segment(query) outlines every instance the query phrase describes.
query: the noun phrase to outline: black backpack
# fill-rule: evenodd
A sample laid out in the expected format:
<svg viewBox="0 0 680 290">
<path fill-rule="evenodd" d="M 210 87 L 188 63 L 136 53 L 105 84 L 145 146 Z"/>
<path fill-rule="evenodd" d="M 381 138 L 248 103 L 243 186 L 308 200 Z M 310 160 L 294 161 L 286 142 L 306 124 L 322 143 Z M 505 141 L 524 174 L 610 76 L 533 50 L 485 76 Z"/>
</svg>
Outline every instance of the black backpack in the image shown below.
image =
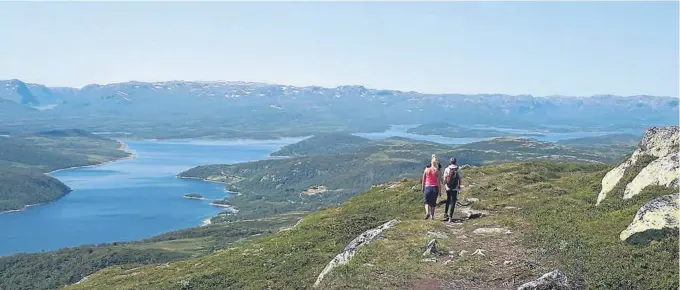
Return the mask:
<svg viewBox="0 0 680 290">
<path fill-rule="evenodd" d="M 449 171 L 448 175 L 446 177 L 446 184 L 449 189 L 454 189 L 458 188 L 459 184 L 458 171 L 459 168 L 456 166 L 457 167 L 450 168 Z"/>
</svg>

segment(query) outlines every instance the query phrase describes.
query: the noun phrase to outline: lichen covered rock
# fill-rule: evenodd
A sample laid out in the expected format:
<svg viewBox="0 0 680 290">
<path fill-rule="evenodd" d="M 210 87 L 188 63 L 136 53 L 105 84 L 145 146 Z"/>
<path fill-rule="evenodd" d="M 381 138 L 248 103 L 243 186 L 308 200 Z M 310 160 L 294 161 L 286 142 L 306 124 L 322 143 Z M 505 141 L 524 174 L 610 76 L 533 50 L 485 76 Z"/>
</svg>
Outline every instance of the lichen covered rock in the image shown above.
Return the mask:
<svg viewBox="0 0 680 290">
<path fill-rule="evenodd" d="M 392 227 L 400 220 L 394 219 L 383 224 L 378 227 L 366 231 L 354 239 L 337 255 L 330 261 L 319 275 L 313 287 L 317 287 L 329 272 L 336 267 L 347 263 L 352 259 L 359 249 L 361 247 L 381 238 L 383 231 Z"/>
<path fill-rule="evenodd" d="M 626 170 L 636 165 L 642 156 L 651 156 L 657 158 L 642 169 L 636 177 L 625 186 L 624 196 L 625 200 L 638 194 L 646 187 L 652 185 L 657 185 L 677 188 L 680 178 L 680 165 L 678 162 L 678 153 L 680 146 L 680 126 L 655 127 L 648 130 L 637 148 L 633 153 L 629 159 L 607 173 L 602 180 L 602 187 L 597 199 L 597 205 L 599 205 L 624 177 Z"/>
<path fill-rule="evenodd" d="M 680 194 L 673 194 L 660 197 L 653 200 L 647 203 L 643 206 L 638 211 L 633 221 L 620 235 L 620 240 L 636 244 L 645 244 L 653 240 L 659 239 L 667 235 L 677 235 L 680 217 Z"/>
<path fill-rule="evenodd" d="M 545 274 L 539 278 L 535 280 L 526 283 L 517 288 L 517 290 L 555 290 L 559 289 L 562 290 L 566 289 L 570 289 L 567 278 L 565 274 L 559 270 L 555 270 Z"/>
</svg>

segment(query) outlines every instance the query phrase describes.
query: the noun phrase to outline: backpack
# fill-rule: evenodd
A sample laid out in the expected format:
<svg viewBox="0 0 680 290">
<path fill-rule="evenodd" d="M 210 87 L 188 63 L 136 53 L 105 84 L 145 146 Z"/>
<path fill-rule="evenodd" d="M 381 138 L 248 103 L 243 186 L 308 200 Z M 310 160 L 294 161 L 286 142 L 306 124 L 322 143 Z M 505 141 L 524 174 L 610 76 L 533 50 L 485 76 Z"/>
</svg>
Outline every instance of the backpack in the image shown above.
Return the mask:
<svg viewBox="0 0 680 290">
<path fill-rule="evenodd" d="M 456 166 L 457 167 L 449 168 L 449 172 L 447 176 L 446 177 L 446 184 L 449 189 L 455 189 L 459 187 L 458 170 L 459 168 Z"/>
</svg>

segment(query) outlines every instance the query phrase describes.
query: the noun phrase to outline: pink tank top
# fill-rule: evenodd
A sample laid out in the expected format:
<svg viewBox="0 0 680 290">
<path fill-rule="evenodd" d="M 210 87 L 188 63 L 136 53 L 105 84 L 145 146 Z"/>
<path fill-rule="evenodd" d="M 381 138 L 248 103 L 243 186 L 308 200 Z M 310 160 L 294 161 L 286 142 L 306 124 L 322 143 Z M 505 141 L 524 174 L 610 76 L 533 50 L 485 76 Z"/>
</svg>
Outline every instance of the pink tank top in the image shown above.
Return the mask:
<svg viewBox="0 0 680 290">
<path fill-rule="evenodd" d="M 435 170 L 430 170 L 428 168 L 425 174 L 425 186 L 427 187 L 434 186 L 438 186 L 437 177 L 437 171 Z"/>
</svg>

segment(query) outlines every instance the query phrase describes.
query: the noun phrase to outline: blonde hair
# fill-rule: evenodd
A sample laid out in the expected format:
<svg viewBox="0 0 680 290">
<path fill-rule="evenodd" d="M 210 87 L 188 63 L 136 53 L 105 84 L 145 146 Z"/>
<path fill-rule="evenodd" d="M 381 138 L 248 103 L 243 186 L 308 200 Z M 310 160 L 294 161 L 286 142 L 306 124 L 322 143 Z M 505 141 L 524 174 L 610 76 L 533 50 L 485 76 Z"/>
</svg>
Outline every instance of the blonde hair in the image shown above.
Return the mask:
<svg viewBox="0 0 680 290">
<path fill-rule="evenodd" d="M 438 161 L 436 155 L 437 154 L 432 154 L 431 163 L 431 167 L 429 169 L 429 173 L 433 172 L 437 172 L 438 168 Z"/>
</svg>

